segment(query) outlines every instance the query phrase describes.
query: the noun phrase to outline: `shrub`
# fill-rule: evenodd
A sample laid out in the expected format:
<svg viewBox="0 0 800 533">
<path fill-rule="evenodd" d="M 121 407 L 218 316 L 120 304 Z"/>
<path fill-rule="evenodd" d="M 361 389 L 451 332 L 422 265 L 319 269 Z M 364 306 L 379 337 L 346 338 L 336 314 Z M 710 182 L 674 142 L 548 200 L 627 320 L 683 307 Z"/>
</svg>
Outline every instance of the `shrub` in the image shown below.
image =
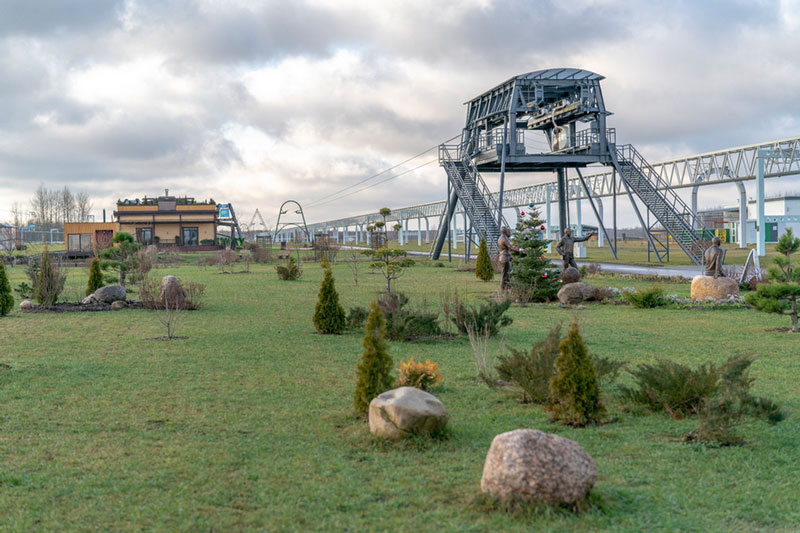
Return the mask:
<svg viewBox="0 0 800 533">
<path fill-rule="evenodd" d="M 623 299 L 632 305 L 637 308 L 653 308 L 665 306 L 669 303 L 664 294 L 663 289 L 659 286 L 654 286 L 650 288 L 640 288 L 634 291 L 626 291 L 622 293 Z"/>
<path fill-rule="evenodd" d="M 193 282 L 189 281 L 182 285 L 185 294 L 189 309 L 197 309 L 202 308 L 205 285 L 198 282 Z"/>
<path fill-rule="evenodd" d="M 675 418 L 696 414 L 706 399 L 713 395 L 717 388 L 720 377 L 719 369 L 711 363 L 702 364 L 695 370 L 670 360 L 659 360 L 653 364 L 640 364 L 634 369 L 628 371 L 634 379 L 635 387 L 620 387 L 620 395 L 624 401 L 645 406 L 652 411 L 663 411 Z"/>
<path fill-rule="evenodd" d="M 347 320 L 347 328 L 352 330 L 353 329 L 364 327 L 368 316 L 369 310 L 363 307 L 357 306 L 349 309 L 348 312 L 346 322 Z"/>
<path fill-rule="evenodd" d="M 398 377 L 394 386 L 406 386 L 418 388 L 427 391 L 436 386 L 442 381 L 442 375 L 438 368 L 438 365 L 427 360 L 423 363 L 420 361 L 414 361 L 413 357 L 407 362 L 402 362 L 398 371 Z"/>
<path fill-rule="evenodd" d="M 87 296 L 93 293 L 98 289 L 103 286 L 103 276 L 101 271 L 99 258 L 95 257 L 91 263 L 89 276 L 86 293 Z"/>
<path fill-rule="evenodd" d="M 577 323 L 573 323 L 566 337 L 559 345 L 560 354 L 555 362 L 556 373 L 550 381 L 551 411 L 553 419 L 569 425 L 581 427 L 591 423 L 600 422 L 606 411 L 600 397 L 598 382 L 594 370 L 592 362 L 585 344 L 579 332 Z"/>
<path fill-rule="evenodd" d="M 0 260 L 0 316 L 4 316 L 8 314 L 13 307 L 14 301 L 10 286 L 3 263 Z"/>
<path fill-rule="evenodd" d="M 410 308 L 407 296 L 400 292 L 386 292 L 379 297 L 378 304 L 386 321 L 387 337 L 392 340 L 411 340 L 420 338 L 437 336 L 441 334 L 441 329 L 439 323 L 439 314 L 427 311 L 423 308 L 414 310 Z"/>
<path fill-rule="evenodd" d="M 238 259 L 238 256 L 236 252 L 230 249 L 224 249 L 216 253 L 214 258 L 216 263 L 219 268 L 221 273 L 225 273 L 228 269 L 232 274 L 234 266 Z"/>
<path fill-rule="evenodd" d="M 489 334 L 487 330 L 479 332 L 474 330 L 471 326 L 467 326 L 467 332 L 476 365 L 478 375 L 485 384 L 494 389 L 497 385 L 497 376 L 495 372 L 494 356 L 489 346 Z"/>
<path fill-rule="evenodd" d="M 556 325 L 544 339 L 533 344 L 529 352 L 508 347 L 509 354 L 499 356 L 497 370 L 499 375 L 502 379 L 517 384 L 523 391 L 522 401 L 547 405 L 551 402 L 549 382 L 555 374 L 555 362 L 560 354 L 561 332 L 561 325 Z M 626 362 L 602 357 L 591 355 L 595 375 L 599 383 L 609 383 L 615 381 Z"/>
<path fill-rule="evenodd" d="M 35 289 L 35 297 L 38 303 L 45 307 L 49 307 L 55 304 L 64 287 L 66 276 L 60 267 L 53 261 L 47 248 L 43 251 L 39 272 L 38 282 Z"/>
<path fill-rule="evenodd" d="M 477 307 L 467 305 L 456 295 L 453 300 L 445 303 L 449 308 L 445 310 L 446 315 L 450 316 L 458 331 L 462 334 L 467 334 L 468 326 L 477 332 L 488 331 L 490 336 L 494 336 L 498 333 L 500 328 L 511 324 L 514 320 L 504 314 L 511 306 L 510 299 L 498 300 L 491 300 Z"/>
<path fill-rule="evenodd" d="M 313 317 L 313 322 L 317 331 L 323 334 L 340 334 L 346 329 L 346 319 L 344 310 L 339 303 L 338 294 L 335 288 L 335 282 L 330 268 L 326 268 L 323 280 L 318 295 L 318 299 Z"/>
<path fill-rule="evenodd" d="M 119 272 L 119 282 L 122 286 L 126 286 L 126 279 L 127 273 L 132 271 L 136 268 L 138 259 L 136 253 L 140 246 L 139 244 L 135 242 L 132 235 L 126 232 L 119 232 L 114 235 L 113 240 L 114 246 L 104 249 L 100 255 L 105 260 L 101 266 L 103 269 L 112 268 Z"/>
<path fill-rule="evenodd" d="M 476 277 L 486 282 L 490 281 L 494 276 L 494 270 L 486 242 L 486 238 L 482 238 L 480 243 L 479 250 L 476 262 L 475 269 Z"/>
<path fill-rule="evenodd" d="M 390 389 L 392 385 L 391 373 L 393 362 L 386 350 L 385 333 L 386 335 L 385 320 L 377 302 L 373 302 L 365 329 L 362 358 L 357 370 L 357 381 L 354 399 L 354 405 L 357 412 L 363 414 L 367 413 L 371 400 L 383 392 Z"/>
<path fill-rule="evenodd" d="M 277 265 L 276 269 L 279 279 L 287 281 L 294 281 L 299 279 L 302 275 L 302 269 L 295 261 L 293 257 L 289 256 L 287 260 L 286 266 Z"/>
<path fill-rule="evenodd" d="M 36 287 L 38 285 L 41 260 L 41 256 L 29 256 L 24 272 L 31 283 L 22 282 L 17 286 L 16 291 L 22 299 L 32 299 L 35 297 Z"/>
<path fill-rule="evenodd" d="M 747 303 L 762 311 L 780 314 L 789 314 L 792 322 L 792 332 L 798 333 L 798 300 L 800 300 L 800 269 L 795 269 L 791 263 L 791 255 L 797 252 L 800 247 L 800 238 L 794 237 L 791 228 L 787 228 L 786 232 L 780 237 L 775 250 L 782 255 L 774 257 L 774 265 L 769 268 L 767 276 L 771 283 L 758 285 L 754 293 L 746 296 Z"/>
</svg>

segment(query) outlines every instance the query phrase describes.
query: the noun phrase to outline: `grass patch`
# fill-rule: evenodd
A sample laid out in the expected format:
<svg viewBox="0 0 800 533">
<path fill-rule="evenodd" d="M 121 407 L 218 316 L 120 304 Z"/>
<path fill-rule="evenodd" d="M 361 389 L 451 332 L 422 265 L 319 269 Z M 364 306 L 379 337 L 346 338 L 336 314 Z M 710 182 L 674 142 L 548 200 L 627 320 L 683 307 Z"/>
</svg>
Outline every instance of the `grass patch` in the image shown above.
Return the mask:
<svg viewBox="0 0 800 533">
<path fill-rule="evenodd" d="M 356 366 L 362 354 L 363 330 L 335 336 L 315 335 L 312 317 L 323 272 L 317 264 L 304 263 L 304 277 L 293 283 L 279 281 L 272 265 L 252 265 L 249 275 L 225 276 L 189 261 L 153 273 L 206 284 L 203 309 L 186 314 L 179 334 L 189 338 L 171 343 L 148 340 L 164 334 L 155 312 L 141 309 L 96 313 L 20 314 L 17 301 L 10 317 L 0 319 L 0 493 L 0 530 L 122 529 L 187 530 L 401 530 L 502 531 L 737 530 L 791 530 L 799 523 L 800 431 L 794 416 L 774 427 L 758 422 L 741 429 L 746 446 L 719 449 L 681 443 L 695 421 L 625 413 L 613 398 L 613 386 L 603 385 L 608 411 L 617 423 L 578 429 L 551 423 L 543 407 L 520 404 L 507 389 L 490 390 L 478 380 L 467 337 L 437 342 L 389 343 L 392 360 L 436 360 L 444 378 L 436 393 L 451 414 L 444 438 L 392 443 L 371 439 L 365 422 L 352 409 Z M 522 347 L 541 339 L 557 324 L 577 318 L 591 354 L 636 364 L 664 357 L 694 367 L 706 361 L 722 364 L 733 352 L 762 356 L 752 366 L 753 392 L 782 402 L 790 413 L 800 409 L 798 337 L 766 330 L 784 326 L 785 318 L 741 308 L 708 313 L 666 307 L 643 311 L 627 306 L 589 304 L 578 310 L 534 303 L 507 311 L 513 322 L 488 342 L 496 354 L 505 343 Z M 535 428 L 578 441 L 598 463 L 599 477 L 593 495 L 600 503 L 580 514 L 556 512 L 497 513 L 477 504 L 484 457 L 495 434 L 518 428 Z M 396 286 L 416 302 L 437 302 L 440 294 L 457 289 L 472 305 L 498 286 L 478 281 L 473 274 L 429 263 L 410 269 Z M 380 275 L 363 273 L 355 286 L 346 264 L 332 266 L 343 307 L 368 306 L 386 283 Z M 70 268 L 64 297 L 86 289 L 87 269 Z M 653 283 L 598 277 L 592 284 L 635 288 Z M 664 283 L 664 293 L 688 297 L 689 285 Z M 12 287 L 25 279 L 22 267 L 8 268 Z"/>
</svg>

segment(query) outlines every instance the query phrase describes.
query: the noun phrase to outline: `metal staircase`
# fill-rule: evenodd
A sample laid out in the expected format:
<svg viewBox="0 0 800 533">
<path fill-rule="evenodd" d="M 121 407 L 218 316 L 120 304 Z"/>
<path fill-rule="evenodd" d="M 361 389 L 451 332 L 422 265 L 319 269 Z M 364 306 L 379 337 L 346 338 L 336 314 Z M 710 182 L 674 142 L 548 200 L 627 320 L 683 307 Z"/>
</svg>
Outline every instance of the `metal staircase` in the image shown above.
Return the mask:
<svg viewBox="0 0 800 533">
<path fill-rule="evenodd" d="M 615 166 L 623 181 L 631 191 L 639 197 L 656 220 L 649 228 L 652 240 L 651 244 L 655 247 L 657 243 L 668 250 L 666 246 L 651 235 L 656 224 L 660 224 L 673 239 L 696 264 L 700 265 L 703 261 L 703 254 L 709 243 L 698 236 L 698 232 L 693 230 L 696 226 L 695 216 L 690 208 L 669 186 L 632 145 L 617 145 L 615 152 Z M 661 256 L 656 248 L 656 254 Z"/>
<path fill-rule="evenodd" d="M 463 151 L 459 145 L 447 145 L 441 144 L 439 148 L 439 161 L 446 171 L 448 178 L 458 197 L 472 225 L 473 230 L 486 241 L 491 256 L 499 253 L 498 244 L 500 229 L 497 222 L 498 205 L 482 178 L 472 159 Z M 501 216 L 501 224 L 508 226 L 507 221 Z M 440 222 L 439 231 L 445 226 Z M 434 239 L 434 246 L 438 239 Z M 447 216 L 446 210 L 443 216 Z"/>
</svg>

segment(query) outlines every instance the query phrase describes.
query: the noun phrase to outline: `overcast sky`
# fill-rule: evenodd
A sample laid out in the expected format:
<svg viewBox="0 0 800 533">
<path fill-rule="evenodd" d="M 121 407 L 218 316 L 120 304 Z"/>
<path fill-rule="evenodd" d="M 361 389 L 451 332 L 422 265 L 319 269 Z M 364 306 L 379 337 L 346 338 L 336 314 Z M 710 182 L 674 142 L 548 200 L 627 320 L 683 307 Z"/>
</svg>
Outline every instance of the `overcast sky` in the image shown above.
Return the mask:
<svg viewBox="0 0 800 533">
<path fill-rule="evenodd" d="M 445 172 L 434 163 L 386 183 L 331 203 L 312 203 L 458 134 L 464 122 L 464 101 L 517 74 L 552 67 L 579 67 L 604 75 L 603 92 L 619 142 L 634 144 L 650 161 L 799 135 L 800 127 L 800 1 L 548 1 L 526 0 L 399 1 L 299 0 L 281 2 L 178 0 L 0 0 L 0 220 L 8 218 L 14 200 L 26 205 L 38 185 L 90 192 L 97 214 L 120 198 L 169 193 L 233 202 L 241 218 L 249 219 L 256 207 L 270 220 L 284 200 L 295 199 L 308 206 L 305 217 L 312 221 L 443 199 L 446 186 Z M 701 205 L 736 201 L 710 191 L 701 193 Z M 433 151 L 397 170 L 407 169 L 435 158 Z M 532 178 L 510 177 L 508 186 L 526 185 Z M 789 181 L 769 187 L 797 188 Z"/>
</svg>

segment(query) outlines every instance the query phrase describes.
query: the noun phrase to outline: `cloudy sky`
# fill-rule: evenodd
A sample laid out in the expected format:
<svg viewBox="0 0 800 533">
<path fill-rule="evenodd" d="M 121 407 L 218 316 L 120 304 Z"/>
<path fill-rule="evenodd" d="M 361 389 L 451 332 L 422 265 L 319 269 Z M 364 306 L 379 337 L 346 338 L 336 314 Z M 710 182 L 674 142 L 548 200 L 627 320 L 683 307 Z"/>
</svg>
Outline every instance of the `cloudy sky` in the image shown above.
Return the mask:
<svg viewBox="0 0 800 533">
<path fill-rule="evenodd" d="M 652 160 L 800 135 L 800 0 L 749 1 L 629 1 L 462 0 L 458 1 L 308 0 L 279 1 L 209 0 L 0 0 L 0 220 L 10 217 L 12 201 L 26 204 L 38 186 L 89 191 L 97 211 L 112 207 L 116 198 L 152 196 L 164 191 L 230 202 L 246 220 L 257 207 L 270 220 L 285 199 L 295 199 L 308 206 L 306 216 L 312 221 L 443 199 L 446 184 L 444 172 L 434 163 L 340 200 L 328 196 L 458 134 L 464 122 L 464 101 L 517 74 L 550 67 L 581 67 L 604 75 L 603 94 L 620 142 L 631 142 Z M 395 170 L 399 173 L 434 159 L 432 151 Z M 724 203 L 715 193 L 703 193 L 701 203 Z M 531 177 L 511 177 L 509 186 L 525 185 Z"/>
</svg>

